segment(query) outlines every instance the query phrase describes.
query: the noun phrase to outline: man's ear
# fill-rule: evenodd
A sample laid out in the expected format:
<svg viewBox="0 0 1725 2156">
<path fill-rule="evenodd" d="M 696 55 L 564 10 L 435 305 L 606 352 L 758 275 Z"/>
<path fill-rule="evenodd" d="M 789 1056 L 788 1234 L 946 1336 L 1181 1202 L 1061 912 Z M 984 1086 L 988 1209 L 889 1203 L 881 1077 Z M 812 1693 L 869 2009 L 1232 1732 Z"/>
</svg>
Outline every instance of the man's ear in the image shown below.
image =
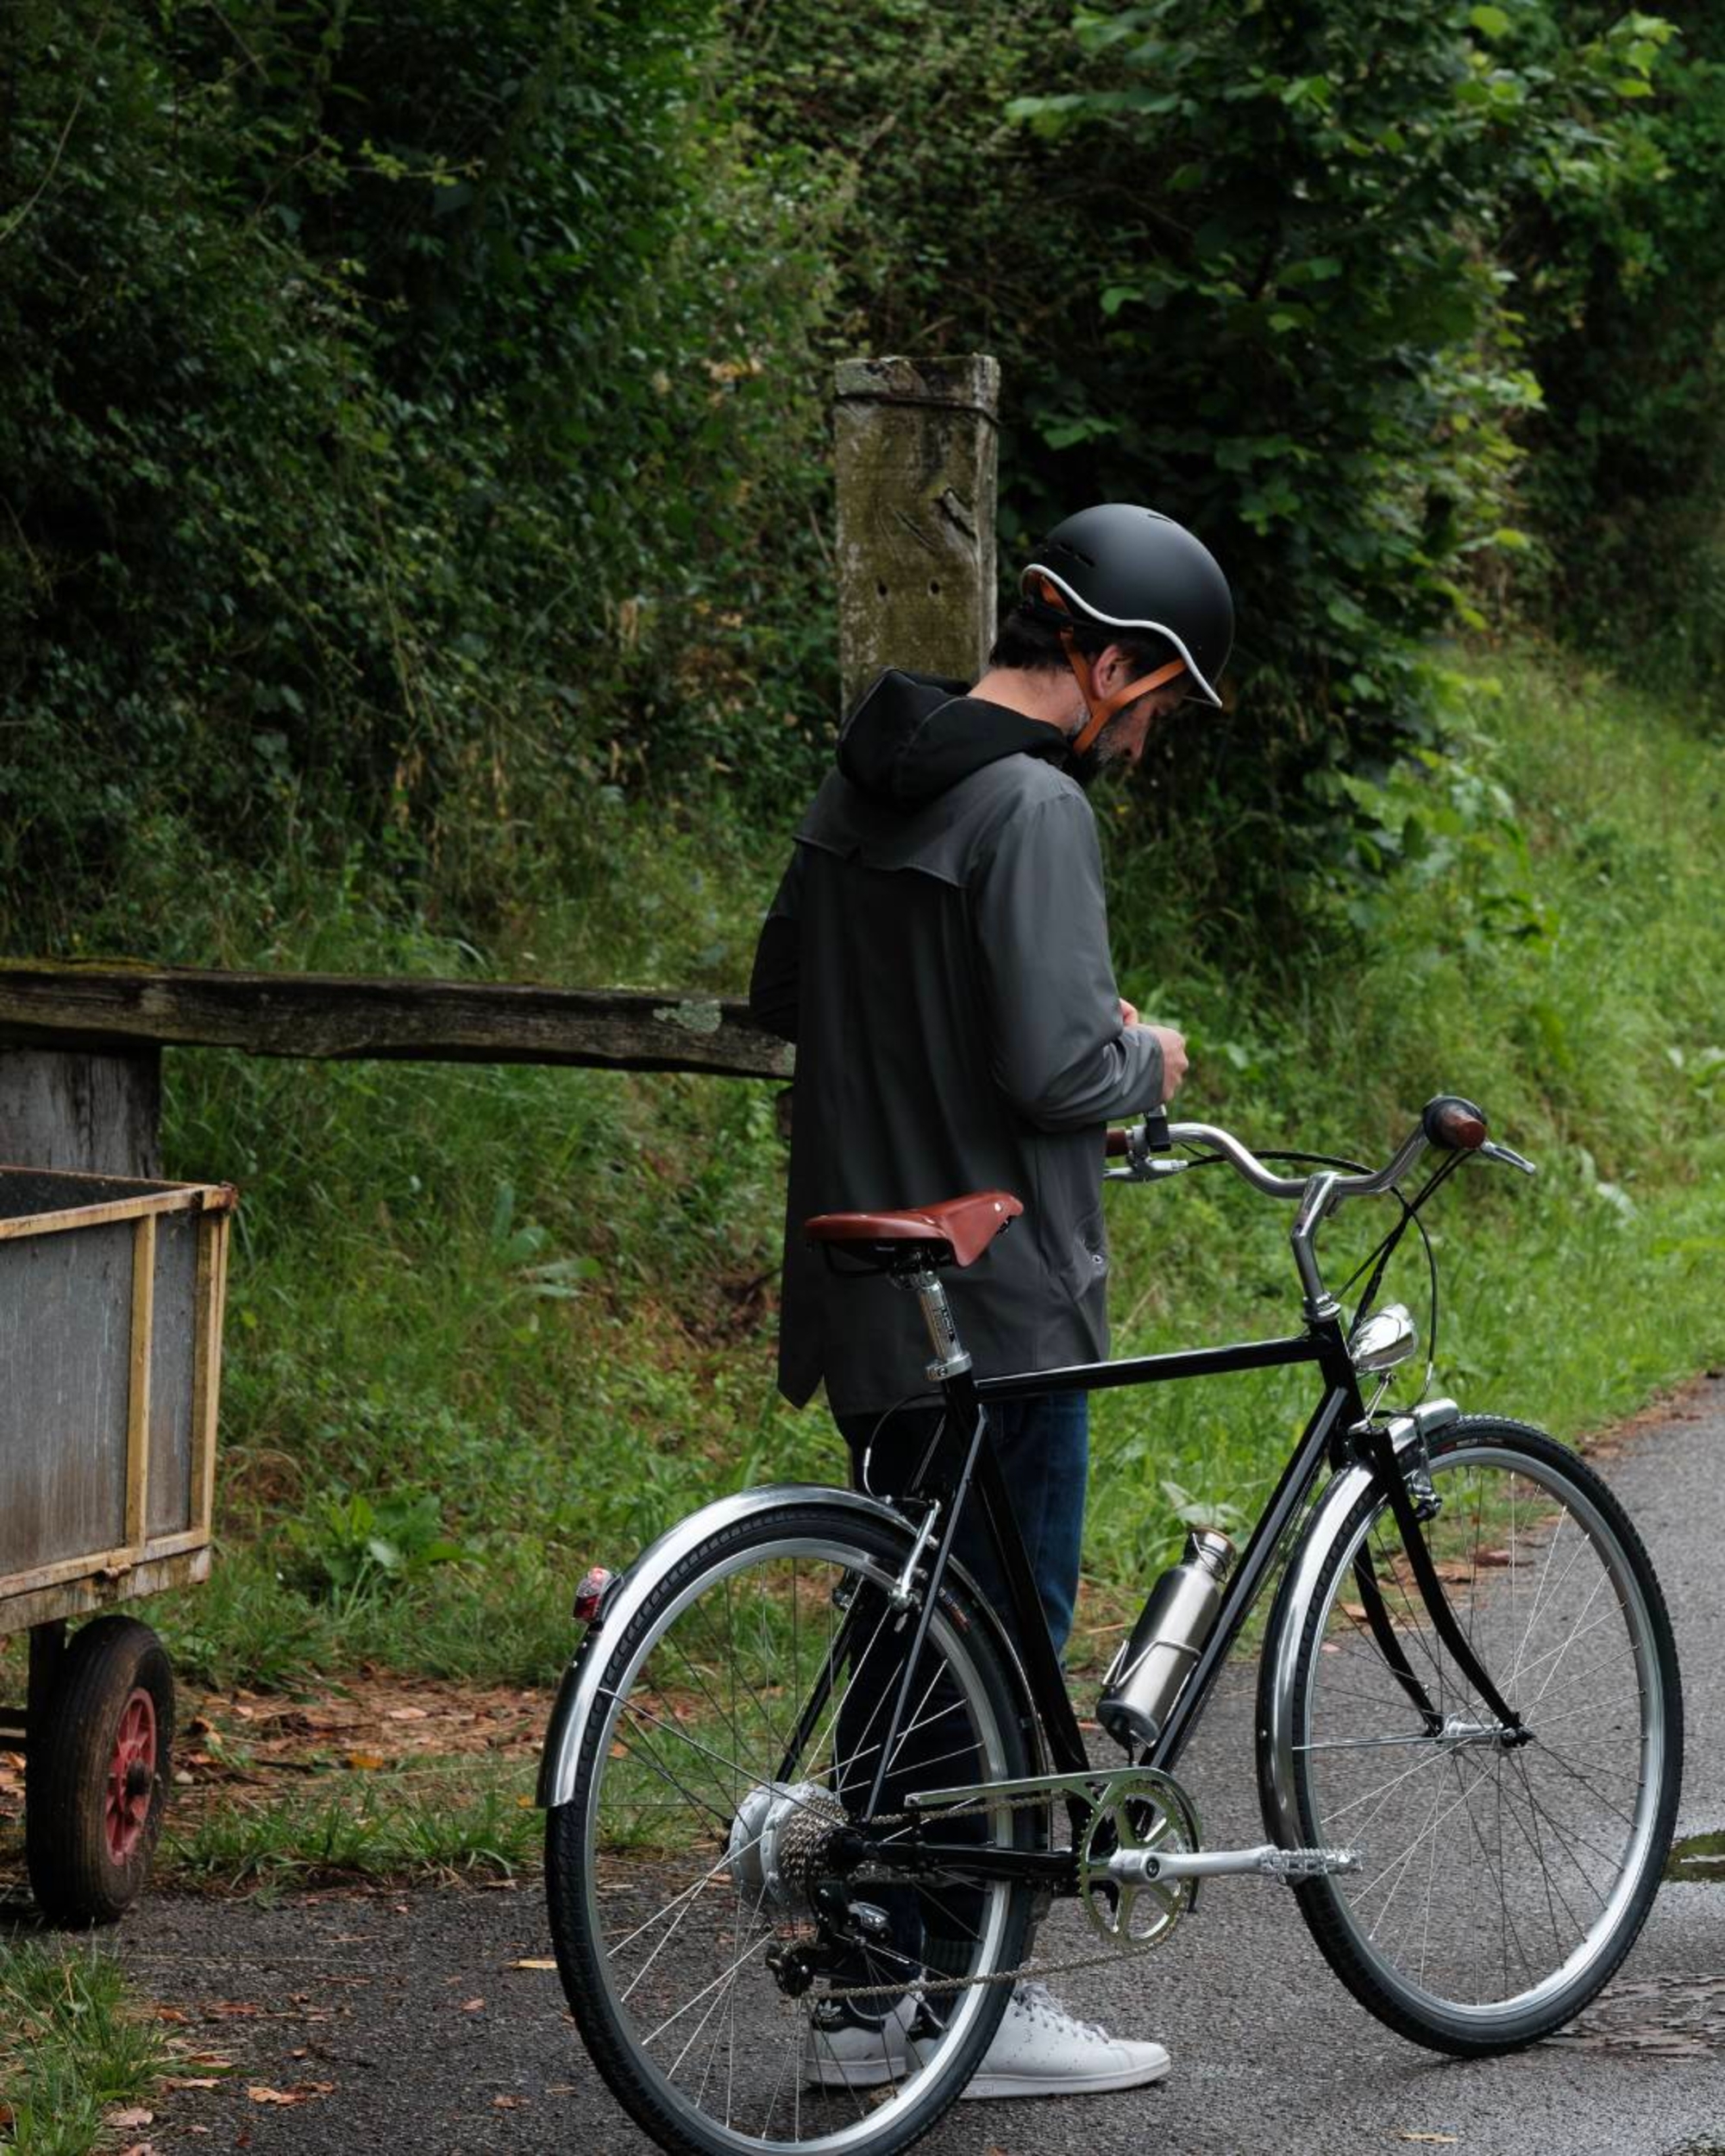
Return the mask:
<svg viewBox="0 0 1725 2156">
<path fill-rule="evenodd" d="M 1105 698 L 1124 685 L 1131 677 L 1132 670 L 1123 647 L 1118 643 L 1110 643 L 1095 657 L 1093 680 L 1100 695 Z"/>
</svg>

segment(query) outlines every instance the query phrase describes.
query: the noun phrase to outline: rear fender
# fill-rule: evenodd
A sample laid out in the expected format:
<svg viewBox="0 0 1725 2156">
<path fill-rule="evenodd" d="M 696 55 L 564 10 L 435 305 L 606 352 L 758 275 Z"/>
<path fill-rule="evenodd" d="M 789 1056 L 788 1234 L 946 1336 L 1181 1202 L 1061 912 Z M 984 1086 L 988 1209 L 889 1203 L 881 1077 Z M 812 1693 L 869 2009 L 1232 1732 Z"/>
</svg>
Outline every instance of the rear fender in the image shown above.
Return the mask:
<svg viewBox="0 0 1725 2156">
<path fill-rule="evenodd" d="M 662 1577 L 712 1534 L 781 1507 L 818 1501 L 837 1511 L 869 1517 L 890 1526 L 905 1539 L 907 1554 L 913 1532 L 902 1514 L 881 1501 L 860 1492 L 819 1485 L 783 1484 L 763 1486 L 716 1501 L 674 1526 L 640 1555 L 607 1594 L 599 1615 L 590 1626 L 564 1674 L 549 1726 L 540 1766 L 536 1802 L 547 1810 L 571 1801 L 585 1723 L 597 1699 L 608 1645 L 624 1634 Z M 950 1566 L 965 1589 L 975 1619 L 988 1633 L 1016 1688 L 1019 1708 L 1039 1763 L 1044 1747 L 1022 1666 L 998 1614 L 955 1559 Z"/>
</svg>

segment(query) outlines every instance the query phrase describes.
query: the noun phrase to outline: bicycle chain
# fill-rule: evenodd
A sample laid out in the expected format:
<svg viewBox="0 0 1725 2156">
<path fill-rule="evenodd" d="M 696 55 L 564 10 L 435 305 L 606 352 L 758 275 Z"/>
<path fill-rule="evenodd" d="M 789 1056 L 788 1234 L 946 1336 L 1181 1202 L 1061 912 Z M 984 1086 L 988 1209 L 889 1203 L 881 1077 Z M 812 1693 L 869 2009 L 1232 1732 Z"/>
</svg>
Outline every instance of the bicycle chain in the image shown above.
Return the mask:
<svg viewBox="0 0 1725 2156">
<path fill-rule="evenodd" d="M 1165 1940 L 1166 1933 L 1147 1940 L 1126 1940 L 1107 1950 L 1056 1960 L 1044 1960 L 1034 1956 L 1013 1968 L 979 1976 L 938 1977 L 927 1971 L 901 1987 L 921 1996 L 947 1994 L 967 1989 L 1011 1984 L 1109 1965 L 1152 1951 Z M 1051 1802 L 1046 1795 L 1026 1794 L 940 1808 L 938 1816 L 940 1821 L 1001 1810 L 1044 1808 Z M 893 1986 L 889 1984 L 831 1988 L 820 1993 L 820 2002 L 856 1999 L 878 2000 Z M 893 1827 L 929 1823 L 930 1816 L 919 1813 L 884 1815 L 870 1822 L 873 1827 Z"/>
</svg>

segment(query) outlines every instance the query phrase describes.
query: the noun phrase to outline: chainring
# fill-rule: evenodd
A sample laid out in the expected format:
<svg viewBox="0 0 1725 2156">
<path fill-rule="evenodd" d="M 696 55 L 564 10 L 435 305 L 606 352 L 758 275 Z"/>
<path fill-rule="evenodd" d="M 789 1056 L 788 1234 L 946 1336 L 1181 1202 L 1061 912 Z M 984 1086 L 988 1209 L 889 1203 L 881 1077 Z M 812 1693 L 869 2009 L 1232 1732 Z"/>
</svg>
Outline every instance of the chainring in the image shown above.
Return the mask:
<svg viewBox="0 0 1725 2156">
<path fill-rule="evenodd" d="M 1109 1860 L 1117 1854 L 1195 1853 L 1200 1846 L 1198 1817 L 1191 1800 L 1173 1777 L 1151 1768 L 1131 1768 L 1113 1774 L 1091 1808 L 1076 1842 L 1079 1898 L 1089 1923 L 1101 1937 L 1123 1952 L 1165 1944 L 1194 1903 L 1197 1883 L 1193 1879 L 1123 1882 L 1110 1873 Z"/>
</svg>

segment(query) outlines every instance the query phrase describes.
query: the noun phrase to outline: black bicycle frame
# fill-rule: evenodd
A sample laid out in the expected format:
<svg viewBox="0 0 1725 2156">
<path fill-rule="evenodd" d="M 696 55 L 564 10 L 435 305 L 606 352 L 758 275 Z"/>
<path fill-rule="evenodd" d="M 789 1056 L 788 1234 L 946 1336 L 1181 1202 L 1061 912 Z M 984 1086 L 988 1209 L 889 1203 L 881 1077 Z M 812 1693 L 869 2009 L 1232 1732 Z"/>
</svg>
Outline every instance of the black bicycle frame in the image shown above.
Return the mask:
<svg viewBox="0 0 1725 2156">
<path fill-rule="evenodd" d="M 1326 1382 L 1325 1395 L 1308 1421 L 1239 1562 L 1225 1586 L 1214 1626 L 1154 1746 L 1139 1764 L 1170 1771 L 1185 1747 L 1214 1681 L 1270 1571 L 1278 1547 L 1328 1458 L 1339 1465 L 1343 1455 L 1337 1438 L 1364 1417 L 1364 1405 L 1339 1318 L 1316 1322 L 1303 1335 L 978 1379 L 968 1371 L 944 1382 L 944 1438 L 901 1498 L 953 1497 L 923 1606 L 931 1610 L 938 1595 L 965 1482 L 982 1510 L 985 1529 L 1006 1588 L 1008 1620 L 1055 1773 L 1087 1773 L 1089 1763 L 997 1456 L 976 1422 L 991 1402 L 1059 1392 L 1091 1391 L 1227 1375 L 1308 1363 L 1318 1364 Z M 919 1858 L 975 1869 L 975 1845 L 943 1849 L 924 1839 Z M 1047 1883 L 1050 1859 L 1001 1851 L 1010 1866 Z"/>
<path fill-rule="evenodd" d="M 1216 1677 L 1326 1463 L 1337 1469 L 1358 1457 L 1385 1487 L 1432 1620 L 1494 1712 L 1518 1732 L 1521 1718 L 1502 1702 L 1458 1627 L 1432 1566 L 1412 1501 L 1384 1433 L 1371 1428 L 1339 1314 L 1313 1321 L 1302 1336 L 978 1379 L 968 1370 L 944 1382 L 944 1432 L 900 1501 L 939 1497 L 946 1508 L 915 1639 L 885 1739 L 873 1809 L 965 1501 L 977 1501 L 1007 1593 L 1009 1622 L 1055 1773 L 1088 1774 L 1090 1766 L 998 1458 L 988 1438 L 986 1412 L 989 1402 L 1058 1392 L 1101 1390 L 1309 1363 L 1317 1364 L 1326 1387 L 1222 1594 L 1216 1621 L 1157 1738 L 1136 1764 L 1170 1772 L 1189 1739 Z M 978 1849 L 975 1844 L 942 1844 L 925 1836 L 894 1850 L 911 1869 L 946 1869 L 975 1877 L 1015 1877 L 1069 1892 L 1076 1890 L 1071 1853 Z M 1364 1557 L 1356 1570 L 1368 1623 L 1413 1704 L 1431 1727 L 1442 1720 L 1399 1646 L 1369 1563 Z M 1076 1832 L 1084 1814 L 1082 1798 L 1068 1798 Z"/>
</svg>

